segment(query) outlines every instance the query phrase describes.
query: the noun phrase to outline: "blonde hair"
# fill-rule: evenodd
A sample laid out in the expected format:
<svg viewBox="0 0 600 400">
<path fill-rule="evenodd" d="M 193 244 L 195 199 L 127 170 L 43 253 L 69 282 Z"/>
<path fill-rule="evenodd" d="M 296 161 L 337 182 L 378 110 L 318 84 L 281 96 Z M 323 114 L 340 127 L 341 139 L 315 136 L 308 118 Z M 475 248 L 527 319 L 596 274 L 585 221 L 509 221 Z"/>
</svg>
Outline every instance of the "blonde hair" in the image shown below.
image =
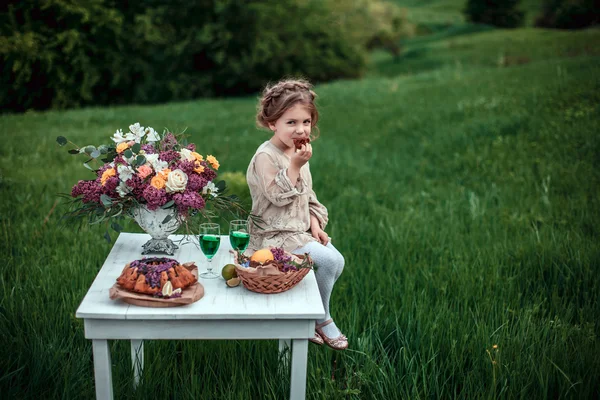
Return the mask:
<svg viewBox="0 0 600 400">
<path fill-rule="evenodd" d="M 315 136 L 311 131 L 311 140 L 317 139 L 319 131 L 317 125 L 319 114 L 314 102 L 317 95 L 312 89 L 312 84 L 306 80 L 302 79 L 284 79 L 272 85 L 268 84 L 264 89 L 258 105 L 256 120 L 258 126 L 269 129 L 269 124 L 273 124 L 290 108 L 299 103 L 306 107 L 311 115 L 311 126 L 318 133 Z"/>
</svg>

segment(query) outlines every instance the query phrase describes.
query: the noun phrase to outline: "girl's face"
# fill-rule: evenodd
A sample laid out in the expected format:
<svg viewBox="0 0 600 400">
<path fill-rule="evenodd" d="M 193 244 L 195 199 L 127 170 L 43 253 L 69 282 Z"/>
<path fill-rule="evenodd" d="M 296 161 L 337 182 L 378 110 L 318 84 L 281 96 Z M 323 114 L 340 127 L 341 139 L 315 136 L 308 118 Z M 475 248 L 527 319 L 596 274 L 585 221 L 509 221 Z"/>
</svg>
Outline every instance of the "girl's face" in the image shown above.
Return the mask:
<svg viewBox="0 0 600 400">
<path fill-rule="evenodd" d="M 311 132 L 311 112 L 303 105 L 298 103 L 285 111 L 281 117 L 273 124 L 269 124 L 269 128 L 274 131 L 273 142 L 285 151 L 295 149 L 293 139 L 302 138 L 308 138 Z"/>
</svg>

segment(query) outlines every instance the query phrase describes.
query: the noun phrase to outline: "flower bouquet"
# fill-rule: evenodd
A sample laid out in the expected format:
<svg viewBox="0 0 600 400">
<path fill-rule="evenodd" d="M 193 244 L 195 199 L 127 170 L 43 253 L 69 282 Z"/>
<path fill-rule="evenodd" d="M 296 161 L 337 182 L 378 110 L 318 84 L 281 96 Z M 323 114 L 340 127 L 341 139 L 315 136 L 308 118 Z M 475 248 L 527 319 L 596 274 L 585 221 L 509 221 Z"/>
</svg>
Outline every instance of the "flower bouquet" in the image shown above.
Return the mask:
<svg viewBox="0 0 600 400">
<path fill-rule="evenodd" d="M 125 133 L 120 129 L 113 134 L 111 144 L 97 146 L 89 145 L 80 147 L 60 136 L 56 139 L 60 146 L 71 144 L 70 154 L 84 154 L 90 157 L 83 165 L 95 173 L 95 179 L 81 180 L 73 186 L 70 196 L 72 209 L 65 216 L 81 220 L 87 219 L 92 224 L 112 221 L 111 228 L 118 232 L 122 229 L 117 220 L 127 216 L 134 218 L 138 223 L 153 239 L 144 245 L 144 254 L 155 252 L 173 254 L 177 246 L 166 237 L 176 231 L 182 222 L 199 213 L 208 218 L 213 214 L 206 210 L 207 203 L 211 202 L 216 210 L 243 211 L 237 196 L 225 196 L 226 185 L 224 181 L 216 181 L 219 161 L 212 155 L 203 156 L 196 152 L 196 144 L 187 144 L 182 136 L 166 131 L 161 135 L 152 128 L 135 123 L 129 126 L 129 132 Z M 90 164 L 96 162 L 102 164 L 95 170 Z M 104 237 L 110 241 L 107 229 Z"/>
<path fill-rule="evenodd" d="M 262 249 L 257 251 L 250 257 L 234 252 L 234 260 L 236 267 L 237 276 L 241 279 L 242 284 L 249 290 L 259 293 L 271 294 L 283 292 L 289 290 L 301 281 L 308 273 L 311 269 L 315 268 L 314 263 L 308 253 L 302 255 L 298 255 L 287 252 L 280 248 L 275 247 Z"/>
</svg>

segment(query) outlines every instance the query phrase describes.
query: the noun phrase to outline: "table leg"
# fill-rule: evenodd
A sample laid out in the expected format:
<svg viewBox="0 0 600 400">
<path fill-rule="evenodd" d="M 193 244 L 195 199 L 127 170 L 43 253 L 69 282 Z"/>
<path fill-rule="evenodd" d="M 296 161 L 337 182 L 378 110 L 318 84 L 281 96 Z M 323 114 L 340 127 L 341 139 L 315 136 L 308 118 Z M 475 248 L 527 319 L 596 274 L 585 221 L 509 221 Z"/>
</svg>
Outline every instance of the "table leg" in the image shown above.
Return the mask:
<svg viewBox="0 0 600 400">
<path fill-rule="evenodd" d="M 96 395 L 96 400 L 112 400 L 113 398 L 112 376 L 111 365 L 111 358 L 109 345 L 107 340 L 92 339 L 95 381 Z"/>
<path fill-rule="evenodd" d="M 134 389 L 138 386 L 143 370 L 144 366 L 144 353 L 143 340 L 139 340 L 131 339 L 131 352 L 132 366 L 134 374 Z"/>
<path fill-rule="evenodd" d="M 290 389 L 290 400 L 296 400 L 305 399 L 306 389 L 307 365 L 308 341 L 307 339 L 293 339 L 292 350 L 291 382 Z"/>
</svg>

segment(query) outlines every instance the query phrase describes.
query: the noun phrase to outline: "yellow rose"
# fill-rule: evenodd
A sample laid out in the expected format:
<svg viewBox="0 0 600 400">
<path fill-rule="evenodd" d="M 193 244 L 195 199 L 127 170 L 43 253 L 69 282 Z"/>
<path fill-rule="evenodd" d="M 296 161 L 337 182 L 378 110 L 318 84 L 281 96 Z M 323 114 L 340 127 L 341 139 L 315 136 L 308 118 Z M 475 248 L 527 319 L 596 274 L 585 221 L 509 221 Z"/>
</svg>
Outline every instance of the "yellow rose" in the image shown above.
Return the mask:
<svg viewBox="0 0 600 400">
<path fill-rule="evenodd" d="M 166 181 L 166 180 L 162 178 L 160 174 L 158 174 L 152 178 L 150 184 L 157 189 L 162 189 L 165 187 Z"/>
<path fill-rule="evenodd" d="M 114 168 L 111 168 L 104 171 L 101 178 L 101 184 L 104 186 L 108 179 L 112 177 L 116 176 L 116 172 Z"/>
<path fill-rule="evenodd" d="M 201 165 L 199 161 L 196 161 L 195 164 L 194 172 L 201 174 L 203 171 L 204 173 L 204 166 Z"/>
<path fill-rule="evenodd" d="M 168 176 L 171 171 L 170 169 L 165 169 L 157 173 L 162 179 L 166 181 L 168 177 Z"/>
<path fill-rule="evenodd" d="M 196 152 L 192 152 L 191 154 L 195 159 L 195 160 L 199 162 L 202 161 L 203 161 L 203 156 Z"/>
<path fill-rule="evenodd" d="M 214 156 L 210 155 L 208 155 L 207 158 L 207 160 L 215 170 L 219 170 L 218 169 L 220 165 L 216 158 Z"/>
<path fill-rule="evenodd" d="M 129 148 L 129 144 L 127 142 L 123 142 L 118 144 L 116 149 L 117 153 L 121 153 L 128 149 Z"/>
</svg>

